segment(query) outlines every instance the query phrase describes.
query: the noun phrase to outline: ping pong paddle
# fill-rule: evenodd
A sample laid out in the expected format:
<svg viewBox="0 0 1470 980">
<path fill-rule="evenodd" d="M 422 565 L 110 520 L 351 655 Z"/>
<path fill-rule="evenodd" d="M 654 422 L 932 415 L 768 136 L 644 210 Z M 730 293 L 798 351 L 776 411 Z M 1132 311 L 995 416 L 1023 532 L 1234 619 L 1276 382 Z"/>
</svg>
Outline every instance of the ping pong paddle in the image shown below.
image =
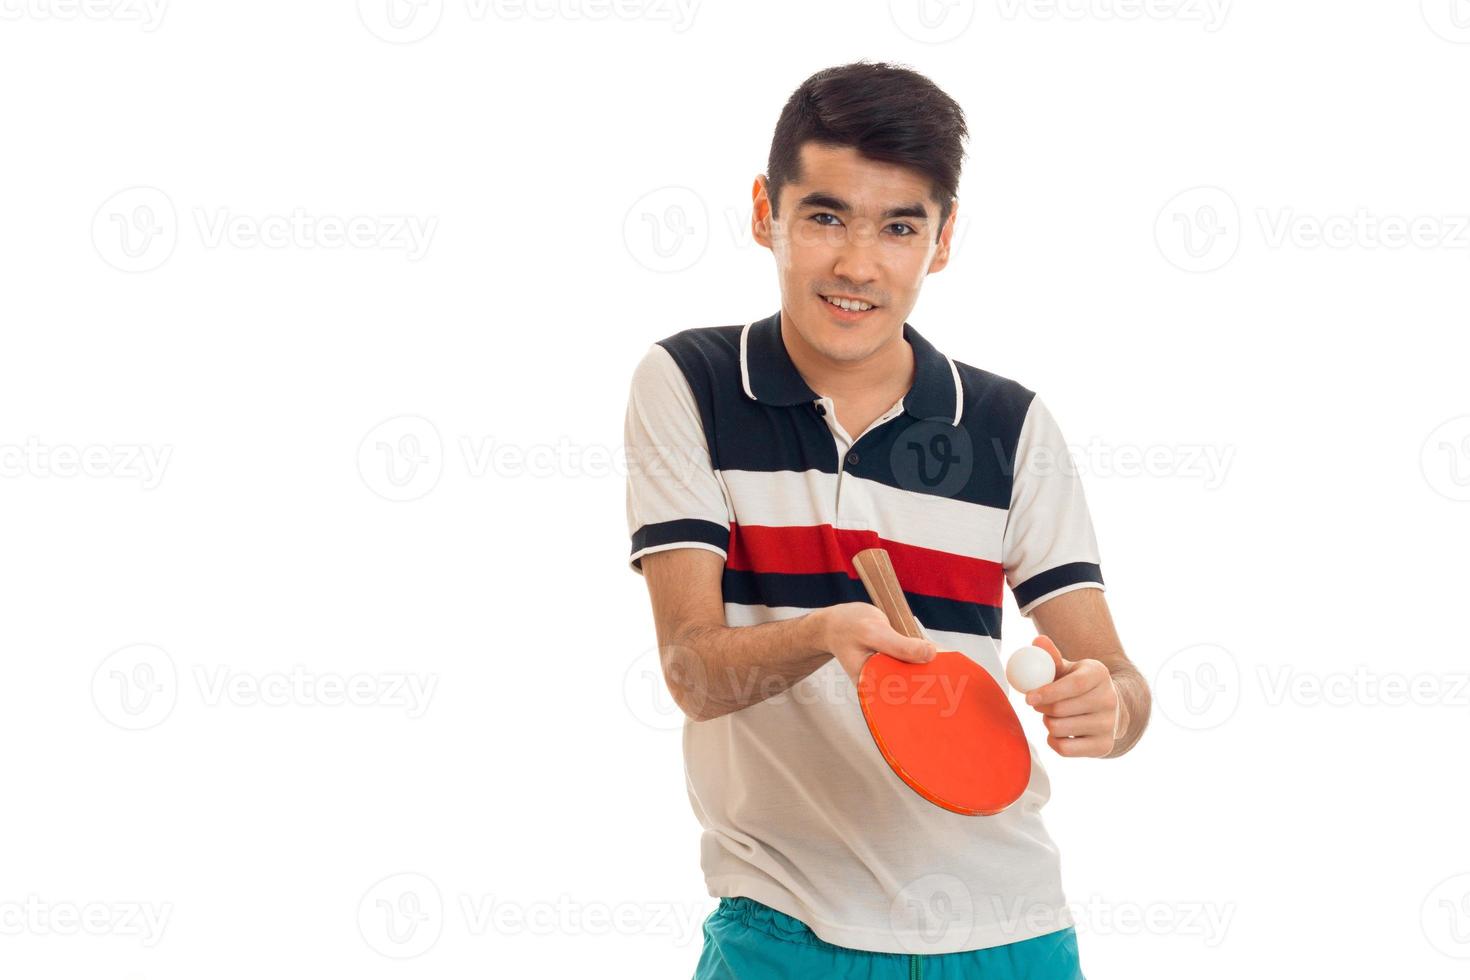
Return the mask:
<svg viewBox="0 0 1470 980">
<path fill-rule="evenodd" d="M 928 663 L 910 663 L 880 652 L 866 658 L 857 685 L 861 708 L 874 742 L 894 772 L 920 796 L 940 807 L 965 815 L 994 815 L 1016 802 L 1030 782 L 1031 752 L 1019 720 L 1005 693 L 985 668 L 958 651 L 940 651 Z M 905 598 L 886 549 L 869 548 L 855 554 L 852 561 L 873 603 L 882 609 L 895 631 L 912 638 L 926 639 Z"/>
</svg>

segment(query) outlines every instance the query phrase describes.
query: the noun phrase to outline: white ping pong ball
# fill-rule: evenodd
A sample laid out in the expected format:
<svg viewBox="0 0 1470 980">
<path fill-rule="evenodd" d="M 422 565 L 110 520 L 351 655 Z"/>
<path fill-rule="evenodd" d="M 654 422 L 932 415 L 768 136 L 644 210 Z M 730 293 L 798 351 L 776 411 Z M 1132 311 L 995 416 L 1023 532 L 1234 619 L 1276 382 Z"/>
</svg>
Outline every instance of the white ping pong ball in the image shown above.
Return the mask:
<svg viewBox="0 0 1470 980">
<path fill-rule="evenodd" d="M 1051 682 L 1055 677 L 1055 662 L 1047 651 L 1035 646 L 1027 646 L 1017 650 L 1010 656 L 1006 668 L 1006 677 L 1012 687 L 1024 694 Z"/>
</svg>

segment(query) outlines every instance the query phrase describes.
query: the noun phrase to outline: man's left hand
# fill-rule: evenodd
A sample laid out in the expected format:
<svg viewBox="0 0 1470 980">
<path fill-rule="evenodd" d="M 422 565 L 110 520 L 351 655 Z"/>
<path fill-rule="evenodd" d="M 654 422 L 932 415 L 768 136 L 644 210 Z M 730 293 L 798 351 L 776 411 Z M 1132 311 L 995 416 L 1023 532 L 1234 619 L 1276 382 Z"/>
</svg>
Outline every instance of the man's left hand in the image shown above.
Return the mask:
<svg viewBox="0 0 1470 980">
<path fill-rule="evenodd" d="M 1053 681 L 1030 692 L 1025 700 L 1040 712 L 1049 734 L 1047 744 L 1060 755 L 1070 757 L 1105 757 L 1112 751 L 1123 721 L 1118 693 L 1107 666 L 1096 659 L 1066 660 L 1048 637 L 1041 635 L 1032 644 L 1048 651 L 1056 665 L 1056 676 Z"/>
</svg>

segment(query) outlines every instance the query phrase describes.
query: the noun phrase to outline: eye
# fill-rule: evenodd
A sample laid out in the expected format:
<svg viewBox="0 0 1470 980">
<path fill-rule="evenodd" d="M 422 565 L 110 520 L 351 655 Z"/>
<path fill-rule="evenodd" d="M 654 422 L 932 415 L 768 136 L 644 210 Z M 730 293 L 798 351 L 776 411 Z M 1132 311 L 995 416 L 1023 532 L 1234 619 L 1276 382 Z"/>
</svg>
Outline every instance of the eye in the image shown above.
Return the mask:
<svg viewBox="0 0 1470 980">
<path fill-rule="evenodd" d="M 903 228 L 908 229 L 908 234 L 898 236 L 900 237 L 909 237 L 912 235 L 917 233 L 913 227 L 906 224 L 901 223 L 889 226 L 890 229 Z"/>
<path fill-rule="evenodd" d="M 818 213 L 811 216 L 810 220 L 816 221 L 821 218 L 829 217 L 834 219 L 834 221 L 838 220 L 835 215 L 829 213 L 823 212 L 822 213 Z M 823 223 L 822 221 L 817 223 Z"/>
</svg>

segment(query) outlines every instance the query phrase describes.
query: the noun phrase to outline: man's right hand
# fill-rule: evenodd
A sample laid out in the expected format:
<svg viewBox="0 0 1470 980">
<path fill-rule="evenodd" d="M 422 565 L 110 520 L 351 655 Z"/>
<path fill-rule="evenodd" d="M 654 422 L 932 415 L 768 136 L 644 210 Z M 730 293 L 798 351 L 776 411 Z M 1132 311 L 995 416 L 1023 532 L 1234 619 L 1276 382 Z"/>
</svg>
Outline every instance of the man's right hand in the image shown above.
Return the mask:
<svg viewBox="0 0 1470 980">
<path fill-rule="evenodd" d="M 868 602 L 850 602 L 822 608 L 810 614 L 816 619 L 818 644 L 838 661 L 856 686 L 864 662 L 877 651 L 907 662 L 922 663 L 932 660 L 938 648 L 929 640 L 909 638 L 895 631 L 880 608 Z"/>
</svg>

